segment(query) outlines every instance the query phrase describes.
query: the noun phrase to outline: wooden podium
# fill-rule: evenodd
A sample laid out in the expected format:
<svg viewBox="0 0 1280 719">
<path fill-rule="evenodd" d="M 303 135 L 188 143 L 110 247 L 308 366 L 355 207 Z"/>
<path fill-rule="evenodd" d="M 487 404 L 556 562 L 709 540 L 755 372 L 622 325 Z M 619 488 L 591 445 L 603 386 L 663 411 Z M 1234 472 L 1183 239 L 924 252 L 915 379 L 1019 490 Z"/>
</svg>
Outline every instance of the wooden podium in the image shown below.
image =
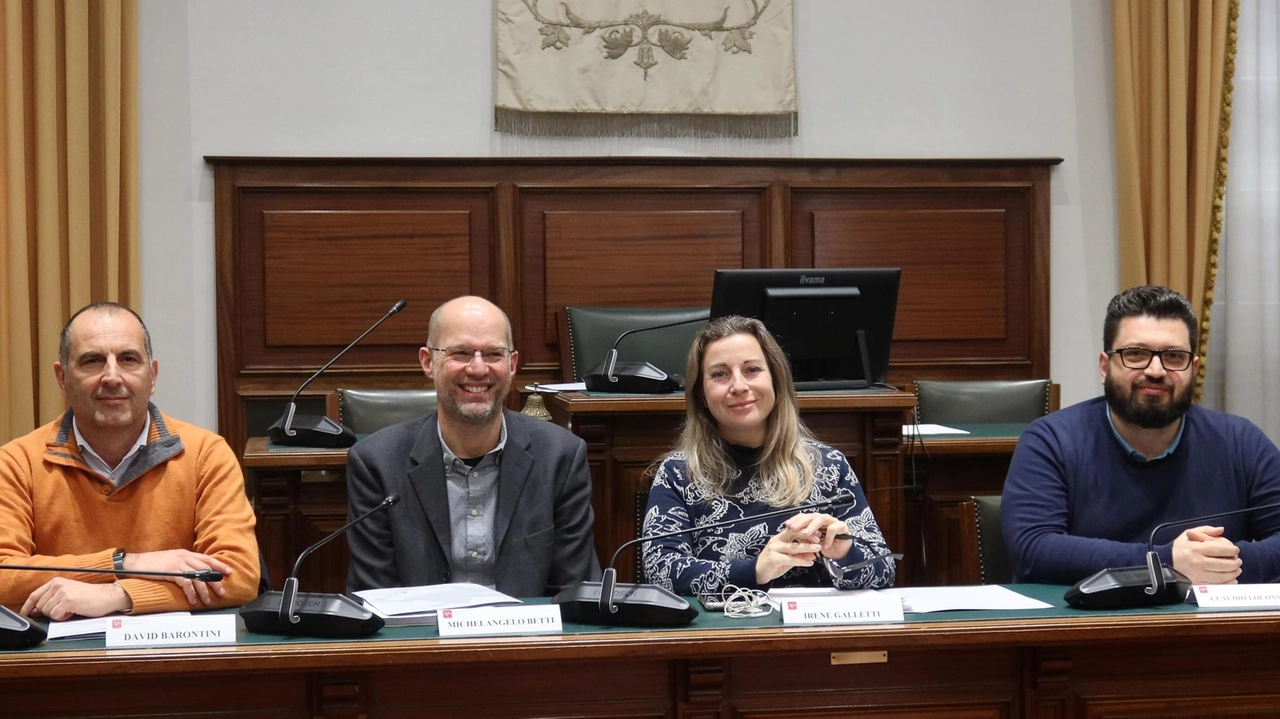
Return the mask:
<svg viewBox="0 0 1280 719">
<path fill-rule="evenodd" d="M 588 448 L 588 461 L 593 480 L 592 499 L 596 517 L 594 527 L 596 547 L 602 563 L 606 565 L 618 545 L 637 537 L 654 463 L 672 448 L 686 413 L 683 394 L 647 396 L 571 392 L 552 395 L 547 403 L 554 420 L 586 441 Z M 802 418 L 817 438 L 844 452 L 859 479 L 890 547 L 897 551 L 908 543 L 901 448 L 901 435 L 906 411 L 915 406 L 914 394 L 889 389 L 883 391 L 800 393 L 798 400 Z M 629 552 L 618 558 L 619 581 L 635 581 L 635 557 Z M 913 569 L 909 561 L 898 565 L 898 585 L 911 584 Z"/>
</svg>

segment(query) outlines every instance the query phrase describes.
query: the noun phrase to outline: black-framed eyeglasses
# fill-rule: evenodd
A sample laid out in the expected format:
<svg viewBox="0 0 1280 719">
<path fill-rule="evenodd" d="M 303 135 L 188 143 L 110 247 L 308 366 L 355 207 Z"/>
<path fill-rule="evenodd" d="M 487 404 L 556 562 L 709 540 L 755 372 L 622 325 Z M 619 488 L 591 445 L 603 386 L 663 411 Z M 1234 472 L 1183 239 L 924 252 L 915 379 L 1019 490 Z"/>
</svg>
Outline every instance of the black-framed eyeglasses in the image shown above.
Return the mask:
<svg viewBox="0 0 1280 719">
<path fill-rule="evenodd" d="M 442 348 L 426 347 L 430 351 L 442 353 L 446 360 L 458 364 L 470 364 L 475 356 L 479 355 L 485 364 L 498 364 L 507 359 L 514 350 L 504 347 L 473 348 L 462 346 L 451 346 Z"/>
<path fill-rule="evenodd" d="M 1162 367 L 1169 371 L 1182 371 L 1188 369 L 1191 364 L 1194 355 L 1189 351 L 1177 349 L 1156 350 L 1139 347 L 1122 347 L 1105 352 L 1109 356 L 1119 355 L 1123 365 L 1130 369 L 1146 369 L 1154 357 L 1159 357 Z"/>
<path fill-rule="evenodd" d="M 883 553 L 853 564 L 842 566 L 832 559 L 828 558 L 824 555 L 820 555 L 820 559 L 828 574 L 836 581 L 842 580 L 846 574 L 858 571 L 886 559 L 899 560 L 903 558 L 903 553 Z"/>
</svg>

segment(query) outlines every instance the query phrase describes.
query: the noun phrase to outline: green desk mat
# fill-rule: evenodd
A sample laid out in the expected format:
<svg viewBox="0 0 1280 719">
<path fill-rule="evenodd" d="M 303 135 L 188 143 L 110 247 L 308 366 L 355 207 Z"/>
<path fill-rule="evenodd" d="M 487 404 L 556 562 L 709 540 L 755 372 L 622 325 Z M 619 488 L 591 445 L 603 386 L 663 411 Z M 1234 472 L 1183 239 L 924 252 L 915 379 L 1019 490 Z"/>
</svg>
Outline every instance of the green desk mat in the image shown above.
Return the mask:
<svg viewBox="0 0 1280 719">
<path fill-rule="evenodd" d="M 907 613 L 906 624 L 923 624 L 993 620 L 1052 618 L 1106 614 L 1114 616 L 1126 615 L 1181 614 L 1201 611 L 1194 603 L 1124 610 L 1082 610 L 1068 607 L 1063 598 L 1066 586 L 1035 584 L 1006 585 L 1018 593 L 1054 605 L 1049 609 L 1005 611 L 974 611 L 970 610 L 924 613 Z M 439 635 L 435 626 L 385 627 L 376 634 L 367 638 L 344 640 L 285 637 L 247 632 L 241 623 L 238 628 L 237 645 L 291 645 L 327 642 L 373 642 L 407 640 L 438 639 Z M 721 630 L 740 627 L 755 628 L 781 626 L 781 615 L 776 611 L 764 617 L 745 619 L 728 618 L 720 612 L 707 612 L 695 601 L 699 614 L 689 626 L 677 628 L 643 630 L 651 632 Z M 46 642 L 38 647 L 25 651 L 38 652 L 101 650 L 105 648 L 104 638 Z M 614 634 L 640 631 L 632 627 L 601 627 L 564 622 L 564 634 Z M 551 602 L 549 598 L 526 599 L 527 604 L 545 604 Z M 226 609 L 220 611 L 228 614 L 236 610 Z"/>
</svg>

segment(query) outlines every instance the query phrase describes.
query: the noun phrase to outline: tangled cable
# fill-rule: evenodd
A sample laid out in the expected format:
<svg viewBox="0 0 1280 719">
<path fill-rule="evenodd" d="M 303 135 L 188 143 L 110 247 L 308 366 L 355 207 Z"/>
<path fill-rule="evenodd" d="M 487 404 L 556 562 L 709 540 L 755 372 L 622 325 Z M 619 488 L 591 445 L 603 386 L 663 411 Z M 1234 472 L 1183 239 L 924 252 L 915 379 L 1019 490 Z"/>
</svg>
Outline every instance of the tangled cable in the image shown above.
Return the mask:
<svg viewBox="0 0 1280 719">
<path fill-rule="evenodd" d="M 771 613 L 774 607 L 770 601 L 766 592 L 756 589 L 742 588 L 729 584 L 722 587 L 720 595 L 724 603 L 723 611 L 726 616 L 732 618 L 751 618 L 765 616 Z"/>
</svg>

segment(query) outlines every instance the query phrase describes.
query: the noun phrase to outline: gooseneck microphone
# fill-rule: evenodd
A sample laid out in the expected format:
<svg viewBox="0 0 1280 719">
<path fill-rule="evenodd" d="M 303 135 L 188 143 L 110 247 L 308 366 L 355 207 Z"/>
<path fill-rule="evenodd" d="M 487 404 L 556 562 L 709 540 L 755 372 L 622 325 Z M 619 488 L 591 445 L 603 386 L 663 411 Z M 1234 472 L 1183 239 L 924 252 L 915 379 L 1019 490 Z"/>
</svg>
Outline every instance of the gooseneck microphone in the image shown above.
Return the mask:
<svg viewBox="0 0 1280 719">
<path fill-rule="evenodd" d="M 384 626 L 384 620 L 347 595 L 319 593 L 299 593 L 297 575 L 302 561 L 313 552 L 379 511 L 385 511 L 400 501 L 400 495 L 389 495 L 377 505 L 303 551 L 296 560 L 291 574 L 285 581 L 282 591 L 270 591 L 242 606 L 239 611 L 247 629 L 257 633 L 328 638 L 358 638 L 373 634 Z"/>
<path fill-rule="evenodd" d="M 277 445 L 330 448 L 351 447 L 357 439 L 351 430 L 329 418 L 321 415 L 295 415 L 297 409 L 296 402 L 302 391 L 340 358 L 386 320 L 401 311 L 407 304 L 406 299 L 400 299 L 388 312 L 307 379 L 297 390 L 289 401 L 281 418 L 268 429 L 268 438 Z"/>
<path fill-rule="evenodd" d="M 113 569 L 101 569 L 32 565 L 0 564 L 0 570 L 18 570 L 89 574 L 108 574 L 123 578 L 129 576 L 170 577 L 178 577 L 205 582 L 217 582 L 223 579 L 223 573 L 213 569 L 181 571 L 152 571 L 148 570 L 120 571 Z M 0 606 L 0 650 L 28 648 L 39 644 L 46 638 L 46 632 L 42 626 L 5 607 Z"/>
<path fill-rule="evenodd" d="M 698 614 L 698 610 L 682 597 L 654 584 L 618 584 L 615 563 L 622 551 L 643 542 L 727 526 L 743 522 L 817 509 L 823 510 L 846 505 L 856 500 L 854 494 L 846 493 L 829 499 L 796 507 L 785 508 L 734 519 L 633 539 L 619 546 L 599 582 L 580 582 L 559 592 L 552 601 L 560 605 L 563 618 L 576 623 L 614 626 L 653 627 L 676 627 L 688 625 Z"/>
<path fill-rule="evenodd" d="M 683 380 L 675 375 L 670 375 L 649 362 L 618 362 L 618 347 L 623 338 L 633 334 L 708 321 L 709 315 L 680 321 L 631 329 L 621 333 L 607 352 L 603 361 L 582 378 L 588 391 L 645 394 L 657 394 L 674 392 L 683 389 Z"/>
<path fill-rule="evenodd" d="M 1184 602 L 1191 585 L 1190 579 L 1170 566 L 1162 563 L 1153 546 L 1158 532 L 1176 526 L 1196 525 L 1211 520 L 1271 509 L 1280 509 L 1279 502 L 1157 524 L 1147 539 L 1146 565 L 1102 570 L 1078 582 L 1063 597 L 1072 606 L 1089 609 L 1117 609 L 1176 604 Z"/>
</svg>

